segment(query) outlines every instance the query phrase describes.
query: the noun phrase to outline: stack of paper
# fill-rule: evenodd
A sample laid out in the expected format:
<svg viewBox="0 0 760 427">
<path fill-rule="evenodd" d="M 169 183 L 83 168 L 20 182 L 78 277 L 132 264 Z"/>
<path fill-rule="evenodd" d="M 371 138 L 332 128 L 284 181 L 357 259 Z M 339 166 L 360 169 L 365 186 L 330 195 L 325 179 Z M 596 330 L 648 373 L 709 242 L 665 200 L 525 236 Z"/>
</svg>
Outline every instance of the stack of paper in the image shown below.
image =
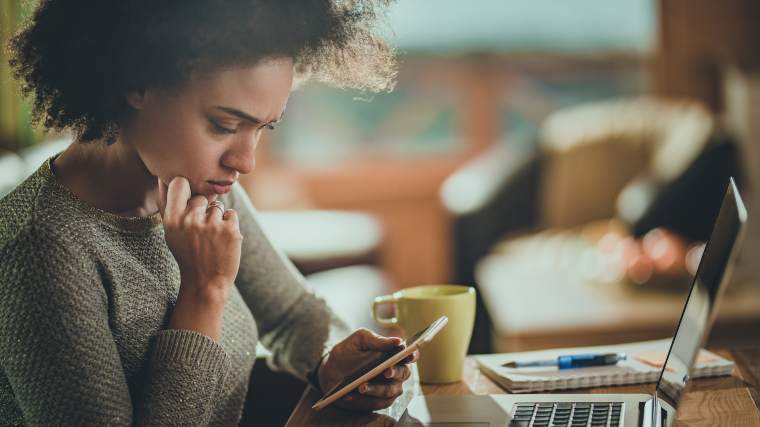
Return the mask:
<svg viewBox="0 0 760 427">
<path fill-rule="evenodd" d="M 474 356 L 482 372 L 502 387 L 513 393 L 522 393 L 642 383 L 658 381 L 660 371 L 672 339 L 659 340 L 598 347 L 582 347 L 515 353 L 480 355 Z M 561 355 L 570 355 L 594 353 L 622 352 L 627 354 L 628 358 L 615 365 L 561 370 L 555 367 L 537 367 L 505 368 L 502 363 L 554 359 Z M 733 362 L 705 350 L 701 350 L 691 378 L 727 375 L 733 372 Z"/>
</svg>

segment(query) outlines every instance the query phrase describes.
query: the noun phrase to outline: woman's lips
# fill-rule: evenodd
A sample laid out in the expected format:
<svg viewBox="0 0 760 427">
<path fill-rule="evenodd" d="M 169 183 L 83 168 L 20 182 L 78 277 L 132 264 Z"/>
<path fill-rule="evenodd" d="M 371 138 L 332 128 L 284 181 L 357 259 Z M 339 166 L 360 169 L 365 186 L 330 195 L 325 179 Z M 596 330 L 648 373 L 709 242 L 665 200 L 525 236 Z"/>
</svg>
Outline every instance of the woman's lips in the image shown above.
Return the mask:
<svg viewBox="0 0 760 427">
<path fill-rule="evenodd" d="M 220 194 L 224 194 L 228 193 L 231 189 L 232 185 L 232 182 L 221 182 L 209 181 L 209 183 L 212 187 L 215 193 Z"/>
</svg>

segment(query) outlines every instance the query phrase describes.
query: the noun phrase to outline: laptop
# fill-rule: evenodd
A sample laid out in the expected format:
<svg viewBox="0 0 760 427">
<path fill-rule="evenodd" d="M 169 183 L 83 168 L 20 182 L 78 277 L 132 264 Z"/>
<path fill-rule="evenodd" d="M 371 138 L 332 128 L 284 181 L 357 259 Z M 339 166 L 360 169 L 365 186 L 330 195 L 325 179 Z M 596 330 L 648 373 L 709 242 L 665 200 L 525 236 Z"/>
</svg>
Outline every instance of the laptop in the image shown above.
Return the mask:
<svg viewBox="0 0 760 427">
<path fill-rule="evenodd" d="M 655 390 L 652 394 L 538 394 L 516 395 L 512 394 L 453 396 L 418 396 L 413 399 L 398 422 L 402 426 L 449 427 L 544 426 L 632 426 L 657 427 L 673 425 L 680 400 L 688 383 L 695 360 L 710 331 L 717 302 L 730 277 L 731 267 L 742 238 L 747 213 L 734 182 L 730 179 L 722 204 L 693 282 Z"/>
</svg>

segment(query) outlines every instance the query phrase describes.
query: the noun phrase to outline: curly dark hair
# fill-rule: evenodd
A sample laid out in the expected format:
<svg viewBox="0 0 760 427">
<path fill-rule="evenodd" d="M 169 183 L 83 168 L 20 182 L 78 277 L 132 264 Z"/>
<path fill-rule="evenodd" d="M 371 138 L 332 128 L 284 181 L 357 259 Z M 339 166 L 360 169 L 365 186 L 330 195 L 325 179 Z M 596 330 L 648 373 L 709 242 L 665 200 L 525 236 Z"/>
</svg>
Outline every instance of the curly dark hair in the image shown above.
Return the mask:
<svg viewBox="0 0 760 427">
<path fill-rule="evenodd" d="M 253 65 L 265 58 L 288 57 L 294 60 L 298 79 L 323 82 L 338 87 L 374 91 L 391 90 L 395 79 L 396 65 L 393 51 L 380 36 L 385 9 L 390 0 L 42 0 L 29 22 L 9 41 L 10 64 L 17 79 L 21 82 L 23 96 L 32 96 L 34 121 L 54 130 L 71 129 L 79 141 L 105 139 L 109 144 L 115 141 L 119 131 L 118 120 L 128 107 L 124 97 L 129 91 L 151 88 L 174 88 L 197 76 L 227 67 Z"/>
</svg>

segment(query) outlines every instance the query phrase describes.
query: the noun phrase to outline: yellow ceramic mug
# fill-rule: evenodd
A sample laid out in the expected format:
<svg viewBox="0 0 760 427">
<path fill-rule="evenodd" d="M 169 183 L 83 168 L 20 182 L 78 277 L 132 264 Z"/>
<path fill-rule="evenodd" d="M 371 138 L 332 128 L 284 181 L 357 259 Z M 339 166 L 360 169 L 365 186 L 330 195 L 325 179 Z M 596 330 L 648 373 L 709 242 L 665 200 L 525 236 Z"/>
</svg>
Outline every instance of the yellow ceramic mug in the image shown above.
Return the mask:
<svg viewBox="0 0 760 427">
<path fill-rule="evenodd" d="M 389 295 L 375 298 L 372 310 L 373 317 L 378 324 L 386 326 L 400 326 L 408 336 L 425 328 L 442 315 L 449 316 L 448 324 L 438 333 L 436 337 L 421 350 L 418 366 L 421 383 L 448 383 L 462 380 L 464 361 L 474 325 L 476 301 L 474 288 L 460 285 L 427 285 L 404 289 Z M 381 304 L 394 304 L 396 311 L 396 317 L 386 319 L 378 316 L 377 309 Z"/>
</svg>

